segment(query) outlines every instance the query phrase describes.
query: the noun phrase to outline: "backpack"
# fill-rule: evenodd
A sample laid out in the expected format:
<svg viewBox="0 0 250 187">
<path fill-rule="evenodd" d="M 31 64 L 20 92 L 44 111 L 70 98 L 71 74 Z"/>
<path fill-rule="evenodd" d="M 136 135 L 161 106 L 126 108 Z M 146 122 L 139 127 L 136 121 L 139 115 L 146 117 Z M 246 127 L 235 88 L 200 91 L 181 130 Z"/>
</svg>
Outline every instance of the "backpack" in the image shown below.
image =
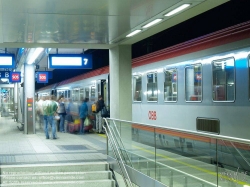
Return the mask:
<svg viewBox="0 0 250 187">
<path fill-rule="evenodd" d="M 98 112 L 98 102 L 94 102 L 92 105 L 91 109 L 93 110 L 91 111 L 95 113 Z"/>
</svg>

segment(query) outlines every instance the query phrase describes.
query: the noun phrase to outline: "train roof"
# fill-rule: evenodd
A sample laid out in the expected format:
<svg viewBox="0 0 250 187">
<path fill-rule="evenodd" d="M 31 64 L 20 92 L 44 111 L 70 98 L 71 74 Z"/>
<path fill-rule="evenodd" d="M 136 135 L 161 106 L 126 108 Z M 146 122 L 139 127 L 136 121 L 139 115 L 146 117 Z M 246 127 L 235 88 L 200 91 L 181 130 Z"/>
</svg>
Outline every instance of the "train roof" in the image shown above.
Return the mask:
<svg viewBox="0 0 250 187">
<path fill-rule="evenodd" d="M 248 38 L 250 38 L 250 21 L 249 21 L 224 29 L 193 39 L 173 46 L 139 57 L 132 60 L 132 68 L 156 62 L 162 60 L 164 60 L 191 53 L 199 51 L 226 44 L 241 40 Z"/>
</svg>

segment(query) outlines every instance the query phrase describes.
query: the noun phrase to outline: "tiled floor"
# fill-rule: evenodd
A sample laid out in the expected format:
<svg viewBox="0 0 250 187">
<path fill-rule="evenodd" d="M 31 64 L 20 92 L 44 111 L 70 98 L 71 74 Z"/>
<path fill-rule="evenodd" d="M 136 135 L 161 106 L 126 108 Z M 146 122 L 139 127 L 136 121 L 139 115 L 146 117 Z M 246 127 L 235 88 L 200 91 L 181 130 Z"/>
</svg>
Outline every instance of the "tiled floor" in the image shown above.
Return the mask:
<svg viewBox="0 0 250 187">
<path fill-rule="evenodd" d="M 20 126 L 20 124 L 16 122 L 10 117 L 0 117 L 0 164 L 35 163 L 65 162 L 100 161 L 106 161 L 106 136 L 93 133 L 81 135 L 57 132 L 58 139 L 54 140 L 50 139 L 45 139 L 45 135 L 42 129 L 38 127 L 36 129 L 36 134 L 23 134 L 23 131 L 18 130 L 17 126 Z"/>
</svg>

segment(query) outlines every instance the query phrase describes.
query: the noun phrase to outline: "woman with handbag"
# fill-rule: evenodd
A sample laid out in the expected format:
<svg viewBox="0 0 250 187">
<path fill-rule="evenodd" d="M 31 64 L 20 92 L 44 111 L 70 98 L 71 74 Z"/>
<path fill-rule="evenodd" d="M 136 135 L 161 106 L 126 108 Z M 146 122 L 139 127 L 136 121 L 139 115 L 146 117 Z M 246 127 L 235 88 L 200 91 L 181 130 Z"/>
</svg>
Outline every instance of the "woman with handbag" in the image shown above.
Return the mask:
<svg viewBox="0 0 250 187">
<path fill-rule="evenodd" d="M 88 108 L 87 103 L 89 100 L 89 98 L 85 98 L 82 103 L 79 109 L 80 125 L 80 126 L 79 134 L 84 134 L 84 123 L 85 119 L 88 115 Z"/>
</svg>

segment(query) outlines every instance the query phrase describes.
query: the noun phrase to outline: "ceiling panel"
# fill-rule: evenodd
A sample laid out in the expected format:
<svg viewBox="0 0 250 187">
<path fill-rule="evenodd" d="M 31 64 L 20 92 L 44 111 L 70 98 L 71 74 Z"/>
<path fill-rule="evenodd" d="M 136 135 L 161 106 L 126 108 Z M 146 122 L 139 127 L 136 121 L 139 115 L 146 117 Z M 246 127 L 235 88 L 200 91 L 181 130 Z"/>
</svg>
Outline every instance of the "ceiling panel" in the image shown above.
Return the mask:
<svg viewBox="0 0 250 187">
<path fill-rule="evenodd" d="M 168 22 L 168 18 L 162 15 L 184 3 L 191 3 L 191 7 L 184 12 L 190 11 L 197 6 L 201 6 L 200 13 L 226 2 L 227 0 L 202 0 L 91 0 L 30 0 L 1 0 L 2 12 L 2 20 L 3 42 L 7 44 L 14 43 L 24 44 L 36 46 L 41 43 L 46 44 L 83 44 L 102 44 L 109 48 L 109 44 L 118 44 L 122 41 L 127 41 L 126 35 L 135 29 L 141 29 L 142 25 L 156 18 L 164 18 L 163 22 Z M 181 21 L 187 19 L 187 17 L 180 18 L 176 24 Z M 199 10 L 195 12 L 192 16 L 199 14 Z M 205 10 L 203 3 L 208 3 Z"/>
</svg>

